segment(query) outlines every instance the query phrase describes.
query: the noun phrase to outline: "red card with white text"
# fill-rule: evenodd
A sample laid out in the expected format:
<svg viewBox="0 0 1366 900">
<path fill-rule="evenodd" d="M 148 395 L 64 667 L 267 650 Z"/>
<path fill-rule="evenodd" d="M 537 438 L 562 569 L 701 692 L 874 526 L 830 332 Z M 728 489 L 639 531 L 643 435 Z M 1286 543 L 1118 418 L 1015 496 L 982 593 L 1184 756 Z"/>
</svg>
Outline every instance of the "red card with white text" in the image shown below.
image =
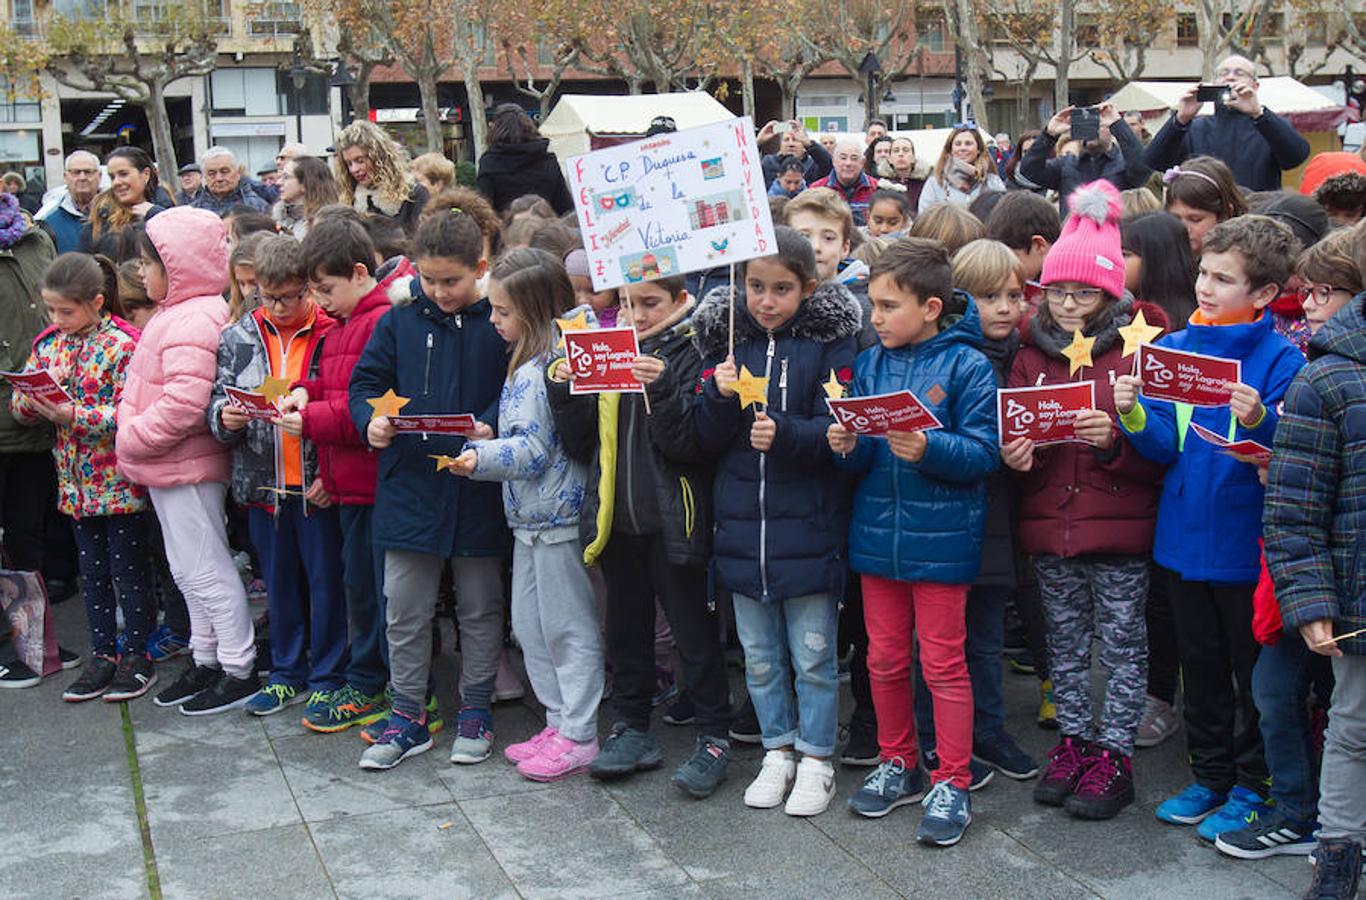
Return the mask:
<svg viewBox="0 0 1366 900">
<path fill-rule="evenodd" d="M 244 413 L 249 419 L 258 420 L 273 420 L 280 415 L 279 410 L 261 393 L 246 391 L 226 385 L 225 390 L 229 403 Z"/>
<path fill-rule="evenodd" d="M 1079 440 L 1075 433 L 1075 420 L 1079 413 L 1095 409 L 1094 382 L 1089 380 L 1080 382 L 1004 389 L 998 389 L 998 426 L 1001 446 L 1020 438 L 1029 438 L 1038 446 Z"/>
<path fill-rule="evenodd" d="M 837 422 L 855 434 L 873 436 L 884 435 L 891 431 L 905 432 L 926 431 L 942 428 L 942 423 L 911 391 L 904 390 L 880 395 L 825 400 Z"/>
<path fill-rule="evenodd" d="M 1240 461 L 1259 466 L 1269 465 L 1273 450 L 1253 440 L 1231 441 L 1216 433 L 1192 421 L 1189 426 L 1194 433 L 1204 440 L 1219 447 L 1222 451 Z"/>
<path fill-rule="evenodd" d="M 75 401 L 56 380 L 49 370 L 41 369 L 27 372 L 0 372 L 0 376 L 10 383 L 13 390 L 35 398 L 58 404 Z"/>
<path fill-rule="evenodd" d="M 388 417 L 388 421 L 398 433 L 424 433 L 467 435 L 474 433 L 476 425 L 474 414 L 437 414 L 435 415 L 401 415 Z"/>
<path fill-rule="evenodd" d="M 573 331 L 564 333 L 567 358 L 571 379 L 570 392 L 576 395 L 609 392 L 625 392 L 644 393 L 644 386 L 632 375 L 632 366 L 639 353 L 637 338 L 634 329 L 627 327 Z"/>
<path fill-rule="evenodd" d="M 1241 361 L 1146 344 L 1141 344 L 1137 356 L 1137 365 L 1142 383 L 1141 393 L 1145 398 L 1182 402 L 1195 406 L 1210 407 L 1227 405 L 1231 396 L 1231 386 L 1241 381 Z"/>
</svg>

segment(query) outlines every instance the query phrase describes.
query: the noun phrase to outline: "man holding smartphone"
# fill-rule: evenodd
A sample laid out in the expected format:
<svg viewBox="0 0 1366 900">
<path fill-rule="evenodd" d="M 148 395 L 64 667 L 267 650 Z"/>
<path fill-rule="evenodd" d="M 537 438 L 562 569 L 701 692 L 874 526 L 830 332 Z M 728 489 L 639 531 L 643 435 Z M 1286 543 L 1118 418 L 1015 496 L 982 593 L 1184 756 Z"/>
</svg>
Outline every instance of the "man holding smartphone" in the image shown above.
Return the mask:
<svg viewBox="0 0 1366 900">
<path fill-rule="evenodd" d="M 1224 96 L 1215 101 L 1215 115 L 1197 118 L 1201 103 L 1198 97 L 1199 86 L 1193 86 L 1182 96 L 1176 111 L 1145 149 L 1145 161 L 1149 167 L 1161 171 L 1190 157 L 1205 155 L 1216 157 L 1229 165 L 1239 186 L 1251 191 L 1281 190 L 1282 172 L 1296 167 L 1309 156 L 1309 143 L 1288 123 L 1263 106 L 1259 98 L 1254 64 L 1244 57 L 1235 55 L 1227 58 L 1216 68 L 1214 81 L 1225 88 Z"/>
<path fill-rule="evenodd" d="M 1067 199 L 1076 187 L 1098 180 L 1107 180 L 1120 191 L 1144 185 L 1152 173 L 1144 161 L 1144 147 L 1111 103 L 1107 102 L 1095 108 L 1066 107 L 1049 120 L 1043 133 L 1030 147 L 1021 160 L 1020 169 L 1024 176 L 1037 184 L 1058 191 L 1061 214 L 1065 216 Z M 1080 144 L 1077 155 L 1063 154 L 1052 158 L 1055 146 L 1061 135 L 1068 133 Z"/>
<path fill-rule="evenodd" d="M 829 175 L 833 165 L 831 155 L 819 142 L 812 140 L 801 123 L 795 119 L 787 122 L 770 121 L 761 128 L 757 135 L 756 141 L 763 156 L 761 162 L 766 188 L 771 187 L 779 172 L 782 157 L 789 156 L 802 163 L 805 172 L 804 179 L 808 185 Z M 777 143 L 777 153 L 772 152 L 774 143 Z"/>
</svg>

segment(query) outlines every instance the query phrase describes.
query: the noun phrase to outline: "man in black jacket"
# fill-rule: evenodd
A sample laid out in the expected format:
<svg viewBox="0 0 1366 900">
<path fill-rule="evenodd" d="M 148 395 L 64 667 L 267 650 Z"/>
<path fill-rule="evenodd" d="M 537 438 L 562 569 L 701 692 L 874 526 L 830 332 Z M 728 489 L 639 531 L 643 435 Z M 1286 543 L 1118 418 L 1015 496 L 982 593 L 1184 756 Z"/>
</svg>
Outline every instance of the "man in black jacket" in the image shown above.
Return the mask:
<svg viewBox="0 0 1366 900">
<path fill-rule="evenodd" d="M 1196 118 L 1201 104 L 1196 98 L 1197 87 L 1192 87 L 1182 96 L 1176 111 L 1145 149 L 1145 161 L 1150 168 L 1162 171 L 1192 156 L 1207 155 L 1220 159 L 1230 167 L 1237 183 L 1248 191 L 1272 191 L 1282 189 L 1282 171 L 1295 168 L 1309 156 L 1309 143 L 1288 123 L 1263 106 L 1259 98 L 1254 63 L 1236 54 L 1225 59 L 1215 71 L 1215 81 L 1226 88 L 1223 98 L 1215 104 L 1214 116 Z"/>
<path fill-rule="evenodd" d="M 804 179 L 808 185 L 829 175 L 833 165 L 830 153 L 817 141 L 813 140 L 796 119 L 786 123 L 771 121 L 764 125 L 758 133 L 756 140 L 760 151 L 764 153 L 761 164 L 765 179 L 765 188 L 770 187 L 778 174 L 780 162 L 783 156 L 790 156 L 802 163 L 805 172 Z M 778 144 L 778 153 L 771 152 L 775 139 Z"/>
<path fill-rule="evenodd" d="M 1030 147 L 1022 159 L 1020 168 L 1024 175 L 1036 184 L 1056 190 L 1059 195 L 1060 214 L 1067 214 L 1067 199 L 1076 187 L 1098 180 L 1107 180 L 1120 191 L 1144 185 L 1152 173 L 1144 161 L 1144 149 L 1137 137 L 1110 102 L 1099 105 L 1100 130 L 1098 139 L 1083 142 L 1077 155 L 1065 154 L 1049 159 L 1059 137 L 1070 129 L 1073 106 L 1062 110 L 1050 119 L 1043 134 Z"/>
</svg>

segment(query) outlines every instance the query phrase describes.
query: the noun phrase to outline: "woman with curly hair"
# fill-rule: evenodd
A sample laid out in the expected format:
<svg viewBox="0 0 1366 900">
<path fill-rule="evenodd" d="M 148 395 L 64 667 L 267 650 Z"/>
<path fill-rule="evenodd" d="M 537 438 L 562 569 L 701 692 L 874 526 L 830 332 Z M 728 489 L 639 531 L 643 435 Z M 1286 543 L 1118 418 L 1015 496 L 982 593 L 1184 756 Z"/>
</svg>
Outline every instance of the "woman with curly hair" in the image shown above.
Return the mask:
<svg viewBox="0 0 1366 900">
<path fill-rule="evenodd" d="M 975 125 L 960 125 L 952 130 L 947 137 L 931 178 L 927 180 L 919 200 L 920 212 L 945 201 L 967 207 L 983 190 L 1004 190 L 1005 186 L 996 171 L 983 139 Z"/>
<path fill-rule="evenodd" d="M 354 122 L 337 135 L 335 146 L 334 169 L 340 192 L 340 201 L 363 213 L 376 213 L 395 219 L 410 237 L 415 233 L 419 215 L 429 197 L 427 189 L 417 182 L 409 169 L 406 151 L 375 123 L 362 120 Z"/>
<path fill-rule="evenodd" d="M 82 228 L 79 246 L 81 252 L 104 255 L 118 262 L 138 257 L 137 238 L 143 222 L 164 209 L 157 201 L 159 185 L 155 166 L 150 156 L 139 147 L 125 146 L 113 150 L 106 159 L 105 164 L 111 186 L 98 195 L 92 202 L 87 224 Z"/>
<path fill-rule="evenodd" d="M 280 199 L 272 209 L 272 216 L 282 233 L 290 234 L 300 241 L 305 237 L 318 210 L 339 200 L 337 183 L 328 165 L 317 157 L 299 156 L 286 163 L 279 182 Z"/>
</svg>

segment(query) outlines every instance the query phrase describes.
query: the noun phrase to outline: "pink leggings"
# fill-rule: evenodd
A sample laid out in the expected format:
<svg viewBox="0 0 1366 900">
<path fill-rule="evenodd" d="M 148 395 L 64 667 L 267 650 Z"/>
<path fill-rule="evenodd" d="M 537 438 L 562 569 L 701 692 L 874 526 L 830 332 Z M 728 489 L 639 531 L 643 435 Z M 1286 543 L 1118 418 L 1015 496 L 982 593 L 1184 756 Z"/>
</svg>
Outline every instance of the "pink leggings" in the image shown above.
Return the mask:
<svg viewBox="0 0 1366 900">
<path fill-rule="evenodd" d="M 965 790 L 971 782 L 969 768 L 972 747 L 973 701 L 964 648 L 966 630 L 965 605 L 969 586 L 901 581 L 863 574 L 862 583 L 865 622 L 869 639 L 868 662 L 882 760 L 900 759 L 908 769 L 917 762 L 912 674 L 912 635 L 918 636 L 921 653 L 921 667 L 932 697 L 940 766 L 932 775 L 934 782 L 948 781 Z"/>
</svg>

